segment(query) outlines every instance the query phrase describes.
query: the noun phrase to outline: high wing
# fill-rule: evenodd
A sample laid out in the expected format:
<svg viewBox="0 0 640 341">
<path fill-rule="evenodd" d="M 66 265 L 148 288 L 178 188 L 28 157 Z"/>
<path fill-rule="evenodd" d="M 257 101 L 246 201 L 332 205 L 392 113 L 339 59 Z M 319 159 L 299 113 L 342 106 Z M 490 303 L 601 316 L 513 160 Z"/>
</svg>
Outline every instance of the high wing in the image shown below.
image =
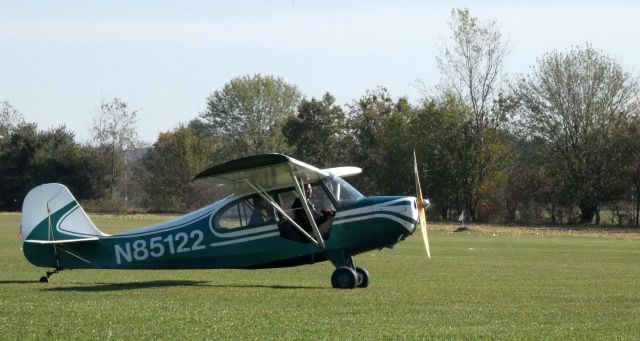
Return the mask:
<svg viewBox="0 0 640 341">
<path fill-rule="evenodd" d="M 201 172 L 194 177 L 194 179 L 201 179 L 206 178 L 214 184 L 234 193 L 242 193 L 255 191 L 248 182 L 268 191 L 274 189 L 288 187 L 295 185 L 292 175 L 306 183 L 319 181 L 330 176 L 329 172 L 318 168 L 282 154 L 273 153 L 256 155 L 234 160 L 218 165 L 212 167 Z"/>
<path fill-rule="evenodd" d="M 362 169 L 358 167 L 346 166 L 342 167 L 336 167 L 322 170 L 329 173 L 342 178 L 359 174 L 362 172 Z"/>
</svg>

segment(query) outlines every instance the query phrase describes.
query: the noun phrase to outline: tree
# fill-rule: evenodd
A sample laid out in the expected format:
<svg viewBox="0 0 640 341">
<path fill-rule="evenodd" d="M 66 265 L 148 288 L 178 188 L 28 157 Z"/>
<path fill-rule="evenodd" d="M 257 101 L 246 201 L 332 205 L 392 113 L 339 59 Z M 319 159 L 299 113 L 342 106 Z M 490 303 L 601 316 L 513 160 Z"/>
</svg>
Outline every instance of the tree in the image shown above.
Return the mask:
<svg viewBox="0 0 640 341">
<path fill-rule="evenodd" d="M 92 178 L 93 172 L 96 168 L 95 159 L 74 141 L 74 135 L 64 127 L 55 128 L 44 132 L 38 131 L 36 124 L 21 124 L 16 127 L 7 138 L 0 140 L 0 210 L 7 211 L 15 211 L 20 209 L 23 200 L 29 190 L 37 185 L 49 182 L 65 183 L 78 199 L 92 198 L 95 194 Z"/>
<path fill-rule="evenodd" d="M 626 186 L 620 179 L 624 179 L 625 157 L 620 151 L 617 138 L 632 116 L 639 89 L 638 80 L 622 68 L 614 59 L 588 45 L 583 48 L 574 48 L 566 53 L 553 51 L 540 58 L 531 75 L 520 78 L 513 89 L 521 105 L 516 119 L 522 125 L 527 136 L 539 138 L 547 142 L 545 165 L 553 186 L 561 190 L 580 207 L 582 223 L 591 222 L 598 212 L 600 203 L 617 198 Z"/>
<path fill-rule="evenodd" d="M 626 133 L 621 135 L 624 142 L 621 145 L 626 147 L 623 152 L 628 162 L 627 172 L 631 185 L 631 197 L 635 203 L 634 224 L 636 228 L 640 228 L 640 117 L 636 116 L 628 124 Z M 640 111 L 640 108 L 635 109 Z"/>
<path fill-rule="evenodd" d="M 137 111 L 129 109 L 128 104 L 118 98 L 115 98 L 109 102 L 103 101 L 100 106 L 100 111 L 98 115 L 93 118 L 93 124 L 91 128 L 91 132 L 93 137 L 93 142 L 101 152 L 101 155 L 109 164 L 110 171 L 109 178 L 110 185 L 109 190 L 110 197 L 114 198 L 118 182 L 124 171 L 125 165 L 125 150 L 134 148 L 137 141 Z"/>
<path fill-rule="evenodd" d="M 288 119 L 283 128 L 283 132 L 288 144 L 295 148 L 294 156 L 318 167 L 328 167 L 333 166 L 342 161 L 344 150 L 343 146 L 345 123 L 345 115 L 341 107 L 335 104 L 335 98 L 327 92 L 320 101 L 313 98 L 309 100 L 303 99 L 299 106 L 297 115 Z"/>
<path fill-rule="evenodd" d="M 469 9 L 452 9 L 450 25 L 452 34 L 449 42 L 445 42 L 441 56 L 437 57 L 438 66 L 444 77 L 443 82 L 445 97 L 453 94 L 461 99 L 470 109 L 472 116 L 466 119 L 473 138 L 469 146 L 471 152 L 466 161 L 470 168 L 471 174 L 468 191 L 471 198 L 466 206 L 472 218 L 477 221 L 476 209 L 483 202 L 483 189 L 492 181 L 489 177 L 496 174 L 493 167 L 497 164 L 493 150 L 500 146 L 498 129 L 507 121 L 503 110 L 494 110 L 494 103 L 498 102 L 499 88 L 503 78 L 503 63 L 508 51 L 494 20 L 487 22 L 481 22 L 475 17 L 470 16 Z"/>
<path fill-rule="evenodd" d="M 213 152 L 213 146 L 210 141 L 197 135 L 191 127 L 181 125 L 172 131 L 161 133 L 152 147 L 142 159 L 142 182 L 145 194 L 144 203 L 147 209 L 158 212 L 177 212 L 196 208 L 205 203 L 209 202 L 212 198 L 201 184 L 193 181 L 193 176 L 208 166 Z"/>
<path fill-rule="evenodd" d="M 424 147 L 421 137 L 414 138 L 416 131 L 412 130 L 412 123 L 416 117 L 416 109 L 403 97 L 396 101 L 390 114 L 383 122 L 380 133 L 379 155 L 382 161 L 376 168 L 370 171 L 374 174 L 379 193 L 401 195 L 416 195 L 415 180 L 413 176 L 413 151 Z"/>
<path fill-rule="evenodd" d="M 34 185 L 52 182 L 57 182 L 65 184 L 77 199 L 89 199 L 98 197 L 101 193 L 99 184 L 95 183 L 95 174 L 100 172 L 99 168 L 103 165 L 95 158 L 91 148 L 81 145 L 75 141 L 74 133 L 69 131 L 65 126 L 62 126 L 38 133 L 39 144 L 35 152 L 30 171 Z"/>
<path fill-rule="evenodd" d="M 386 180 L 381 177 L 379 172 L 385 163 L 383 148 L 384 125 L 395 109 L 395 104 L 386 88 L 380 87 L 372 91 L 368 91 L 358 100 L 350 104 L 347 115 L 347 153 L 349 161 L 363 168 L 363 174 L 352 180 L 364 193 L 383 193 L 382 188 Z"/>
<path fill-rule="evenodd" d="M 412 122 L 413 140 L 420 141 L 419 148 L 415 148 L 418 157 L 421 179 L 425 192 L 429 197 L 435 210 L 437 210 L 443 219 L 449 219 L 452 210 L 459 211 L 466 208 L 471 201 L 471 187 L 473 175 L 468 161 L 471 157 L 473 140 L 466 119 L 469 115 L 468 107 L 455 96 L 445 96 L 441 98 L 424 101 L 418 110 L 415 120 Z"/>
<path fill-rule="evenodd" d="M 296 87 L 287 83 L 281 78 L 257 74 L 252 76 L 245 76 L 234 78 L 224 86 L 222 90 L 217 90 L 207 98 L 207 110 L 199 116 L 207 123 L 212 134 L 215 138 L 227 141 L 228 150 L 227 157 L 231 158 L 266 152 L 285 152 L 289 150 L 282 132 L 282 127 L 287 120 L 295 114 L 301 96 Z"/>
<path fill-rule="evenodd" d="M 507 176 L 504 192 L 504 203 L 506 211 L 506 221 L 511 222 L 518 220 L 527 223 L 532 223 L 541 217 L 541 210 L 538 204 L 538 197 L 548 190 L 553 190 L 553 188 L 545 188 L 542 179 L 544 168 L 539 166 L 537 161 L 540 157 L 539 152 L 543 149 L 539 146 L 545 142 L 538 139 L 532 140 L 519 137 L 514 134 L 511 137 L 514 145 L 513 149 L 514 155 L 508 165 L 506 174 Z M 549 215 L 555 224 L 555 206 L 550 208 Z M 557 192 L 551 197 L 557 200 Z"/>
<path fill-rule="evenodd" d="M 16 127 L 11 134 L 2 140 L 2 146 L 0 149 L 0 174 L 2 178 L 0 180 L 0 210 L 5 211 L 15 211 L 20 210 L 24 197 L 29 189 L 34 187 L 30 170 L 36 150 L 39 146 L 37 126 L 34 124 L 26 124 Z"/>
<path fill-rule="evenodd" d="M 21 115 L 18 110 L 11 106 L 8 101 L 0 101 L 0 139 L 8 137 L 11 132 L 19 126 L 25 123 Z"/>
<path fill-rule="evenodd" d="M 479 22 L 477 18 L 471 16 L 469 10 L 465 8 L 452 10 L 449 24 L 452 32 L 451 42 L 444 44 L 441 56 L 437 57 L 438 66 L 444 77 L 445 92 L 452 92 L 458 96 L 472 109 L 475 133 L 480 137 L 485 128 L 495 126 L 505 121 L 499 116 L 492 116 L 491 106 L 498 93 L 503 76 L 504 59 L 508 52 L 506 44 L 502 42 L 502 36 L 494 20 L 487 22 Z"/>
</svg>

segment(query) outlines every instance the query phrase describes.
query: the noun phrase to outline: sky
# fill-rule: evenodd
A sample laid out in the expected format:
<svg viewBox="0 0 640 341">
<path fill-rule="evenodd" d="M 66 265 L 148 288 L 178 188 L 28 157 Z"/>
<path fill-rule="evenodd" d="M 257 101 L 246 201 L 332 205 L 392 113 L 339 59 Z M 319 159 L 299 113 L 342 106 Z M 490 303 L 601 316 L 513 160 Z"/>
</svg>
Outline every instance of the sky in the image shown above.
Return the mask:
<svg viewBox="0 0 640 341">
<path fill-rule="evenodd" d="M 587 43 L 613 57 L 628 71 L 637 75 L 640 71 L 640 1 L 450 1 L 194 1 L 4 1 L 0 2 L 0 101 L 8 101 L 29 122 L 36 122 L 41 130 L 64 125 L 75 133 L 78 140 L 84 143 L 90 139 L 90 126 L 101 102 L 119 97 L 138 113 L 138 133 L 141 141 L 153 144 L 160 132 L 170 130 L 197 117 L 205 110 L 207 97 L 235 77 L 257 73 L 277 76 L 296 86 L 306 98 L 319 97 L 329 91 L 341 106 L 359 98 L 369 89 L 384 85 L 394 97 L 405 96 L 416 103 L 421 97 L 418 81 L 433 89 L 441 78 L 435 59 L 448 35 L 451 9 L 467 7 L 480 20 L 495 19 L 511 51 L 505 61 L 505 71 L 508 77 L 529 73 L 539 57 L 553 50 L 564 51 Z"/>
</svg>

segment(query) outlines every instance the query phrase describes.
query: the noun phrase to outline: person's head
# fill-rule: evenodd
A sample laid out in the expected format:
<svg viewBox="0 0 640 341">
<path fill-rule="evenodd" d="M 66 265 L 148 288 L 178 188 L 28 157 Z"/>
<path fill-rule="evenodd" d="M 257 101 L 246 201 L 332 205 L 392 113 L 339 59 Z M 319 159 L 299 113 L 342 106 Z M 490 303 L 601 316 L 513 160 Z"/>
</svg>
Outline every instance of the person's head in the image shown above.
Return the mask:
<svg viewBox="0 0 640 341">
<path fill-rule="evenodd" d="M 313 193 L 313 192 L 311 184 L 305 184 L 304 187 L 305 196 L 308 198 L 312 198 L 311 197 Z"/>
<path fill-rule="evenodd" d="M 255 208 L 257 209 L 261 209 L 265 207 L 265 205 L 264 201 L 262 197 L 258 195 L 255 195 L 252 200 Z"/>
</svg>

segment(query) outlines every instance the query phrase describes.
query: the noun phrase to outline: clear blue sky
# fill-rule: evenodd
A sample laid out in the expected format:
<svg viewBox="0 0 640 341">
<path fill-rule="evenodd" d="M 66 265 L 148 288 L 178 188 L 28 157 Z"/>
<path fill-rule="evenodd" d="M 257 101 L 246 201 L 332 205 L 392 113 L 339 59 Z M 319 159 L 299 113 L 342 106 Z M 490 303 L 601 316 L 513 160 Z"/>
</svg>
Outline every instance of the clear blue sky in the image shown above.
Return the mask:
<svg viewBox="0 0 640 341">
<path fill-rule="evenodd" d="M 325 92 L 331 92 L 341 104 L 348 103 L 379 85 L 386 86 L 394 97 L 407 96 L 415 102 L 420 96 L 414 84 L 419 79 L 429 86 L 435 86 L 440 78 L 435 59 L 442 41 L 448 34 L 448 22 L 452 7 L 467 7 L 480 19 L 496 19 L 503 35 L 508 38 L 511 52 L 506 61 L 507 74 L 526 73 L 540 55 L 555 49 L 564 50 L 587 42 L 613 56 L 628 70 L 637 74 L 640 70 L 640 1 L 595 2 L 591 1 L 538 1 L 527 3 L 508 1 L 457 1 L 445 3 L 434 1 L 297 1 L 239 1 L 233 2 L 195 1 L 6 1 L 0 2 L 0 100 L 8 100 L 29 122 L 37 122 L 42 130 L 65 123 L 82 142 L 89 138 L 89 126 L 101 100 L 119 97 L 139 112 L 138 130 L 142 141 L 154 142 L 159 132 L 172 129 L 180 122 L 188 122 L 204 110 L 207 96 L 235 76 L 258 73 L 276 75 L 295 85 L 308 97 L 319 97 Z"/>
</svg>

